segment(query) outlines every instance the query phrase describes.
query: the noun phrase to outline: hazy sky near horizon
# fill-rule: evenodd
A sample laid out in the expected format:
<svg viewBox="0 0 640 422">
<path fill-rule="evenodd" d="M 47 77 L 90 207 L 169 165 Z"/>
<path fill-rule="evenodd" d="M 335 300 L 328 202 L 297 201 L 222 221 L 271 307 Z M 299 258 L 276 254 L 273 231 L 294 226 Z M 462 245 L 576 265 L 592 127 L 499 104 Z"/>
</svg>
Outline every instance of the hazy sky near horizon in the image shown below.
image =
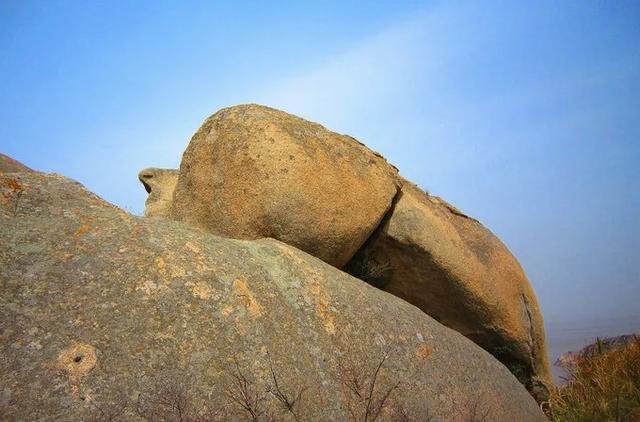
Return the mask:
<svg viewBox="0 0 640 422">
<path fill-rule="evenodd" d="M 262 103 L 308 118 L 336 131 L 351 134 L 388 158 L 406 177 L 479 219 L 499 236 L 521 261 L 536 291 L 547 321 L 640 315 L 640 1 L 493 1 L 369 2 L 339 1 L 307 2 L 85 1 L 44 1 L 0 0 L 0 151 L 36 169 L 57 172 L 76 179 L 106 199 L 137 214 L 142 211 L 146 194 L 135 176 L 144 167 L 176 167 L 191 136 L 205 118 L 221 107 L 248 102 Z"/>
</svg>

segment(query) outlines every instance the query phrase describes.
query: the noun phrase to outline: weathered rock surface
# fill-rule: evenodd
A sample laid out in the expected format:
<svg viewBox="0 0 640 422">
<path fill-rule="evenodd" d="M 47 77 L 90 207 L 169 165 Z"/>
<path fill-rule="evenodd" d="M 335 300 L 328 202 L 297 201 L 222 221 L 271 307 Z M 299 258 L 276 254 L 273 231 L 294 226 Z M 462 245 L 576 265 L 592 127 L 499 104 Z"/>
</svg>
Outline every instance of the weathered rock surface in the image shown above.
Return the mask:
<svg viewBox="0 0 640 422">
<path fill-rule="evenodd" d="M 171 213 L 173 194 L 178 178 L 178 171 L 173 169 L 148 168 L 141 171 L 138 176 L 140 181 L 149 195 L 145 203 L 144 215 L 148 217 L 170 217 Z"/>
<path fill-rule="evenodd" d="M 427 194 L 406 180 L 400 195 L 390 215 L 349 265 L 346 270 L 364 279 L 369 279 L 379 287 L 415 305 L 443 324 L 465 335 L 500 359 L 540 399 L 544 399 L 551 380 L 542 316 L 534 293 L 520 265 L 502 242 L 476 220 L 467 216 L 440 198 Z"/>
<path fill-rule="evenodd" d="M 551 382 L 542 318 L 535 295 L 520 265 L 502 242 L 478 222 L 437 197 L 427 195 L 399 176 L 391 165 L 351 137 L 335 134 L 318 125 L 277 110 L 255 105 L 242 105 L 221 110 L 208 119 L 193 137 L 183 157 L 177 186 L 173 195 L 172 218 L 225 237 L 248 239 L 271 237 L 297 247 L 414 304 L 446 325 L 462 333 L 493 354 L 509 367 L 540 401 L 546 398 L 546 385 Z M 157 189 L 142 181 L 150 194 L 144 215 L 165 215 L 174 183 L 162 183 L 162 193 L 154 196 Z"/>
<path fill-rule="evenodd" d="M 18 161 L 4 154 L 0 153 L 0 173 L 26 172 L 34 171 Z"/>
<path fill-rule="evenodd" d="M 370 286 L 290 246 L 274 240 L 246 241 L 223 239 L 169 220 L 137 218 L 111 205 L 64 177 L 37 173 L 17 173 L 0 176 L 0 349 L 0 410 L 5 420 L 86 420 L 92 416 L 119 415 L 120 420 L 137 420 L 135 410 L 162 404 L 146 391 L 158 381 L 188 384 L 188 390 L 165 389 L 163 398 L 210 404 L 236 391 L 238 378 L 229 375 L 240 369 L 250 389 L 263 397 L 260 406 L 280 419 L 287 419 L 277 399 L 264 389 L 274 381 L 268 363 L 270 359 L 280 385 L 290 397 L 302 391 L 296 410 L 304 420 L 347 420 L 350 410 L 364 404 L 344 385 L 355 374 L 373 374 L 381 355 L 389 351 L 374 388 L 374 404 L 388 390 L 392 390 L 382 415 L 386 420 L 397 407 L 424 417 L 427 409 L 438 420 L 473 420 L 472 416 L 494 421 L 545 420 L 533 399 L 503 365 L 463 336 L 441 325 L 410 304 Z M 241 420 L 242 410 L 232 400 L 222 409 L 227 420 Z"/>
<path fill-rule="evenodd" d="M 397 191 L 396 180 L 397 171 L 380 156 L 350 137 L 332 132 L 319 125 L 281 111 L 258 105 L 241 105 L 220 110 L 207 119 L 191 140 L 183 156 L 178 180 L 173 199 L 173 218 L 221 236 L 239 239 L 275 238 L 311 254 L 339 268 L 347 262 L 366 240 L 389 208 Z"/>
</svg>

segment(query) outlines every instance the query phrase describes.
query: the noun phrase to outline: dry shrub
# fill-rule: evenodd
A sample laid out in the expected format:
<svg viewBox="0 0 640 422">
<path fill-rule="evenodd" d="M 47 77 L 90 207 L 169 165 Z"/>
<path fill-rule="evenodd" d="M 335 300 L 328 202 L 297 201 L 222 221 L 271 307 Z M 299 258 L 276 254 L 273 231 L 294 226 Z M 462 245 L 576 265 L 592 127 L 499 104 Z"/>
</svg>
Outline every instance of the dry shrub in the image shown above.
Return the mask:
<svg viewBox="0 0 640 422">
<path fill-rule="evenodd" d="M 199 396 L 185 375 L 179 374 L 167 374 L 153 382 L 138 397 L 134 410 L 138 417 L 145 421 L 152 422 L 215 422 L 225 420 L 224 407 L 216 403 L 198 403 L 193 397 Z"/>
<path fill-rule="evenodd" d="M 576 357 L 575 362 L 567 368 L 568 372 L 567 384 L 553 390 L 549 402 L 554 421 L 561 422 L 640 421 L 640 338 L 636 337 L 627 343 L 607 350 L 602 347 L 597 347 L 595 353 L 589 353 Z"/>
<path fill-rule="evenodd" d="M 127 400 L 126 396 L 111 403 L 90 402 L 92 414 L 88 421 L 95 422 L 116 422 L 134 420 L 153 422 L 209 422 L 232 421 L 269 422 L 304 422 L 318 420 L 321 415 L 314 414 L 319 409 L 306 407 L 308 395 L 313 400 L 319 400 L 312 385 L 321 383 L 319 376 L 317 380 L 305 380 L 306 386 L 282 376 L 282 367 L 275 365 L 267 351 L 266 377 L 259 378 L 234 356 L 232 365 L 224 368 L 226 376 L 220 386 L 211 386 L 212 390 L 207 392 L 197 388 L 188 374 L 170 370 L 155 379 L 144 380 L 142 391 L 134 401 Z M 343 391 L 334 393 L 345 395 L 348 414 L 346 420 L 353 422 L 371 422 L 385 420 L 396 422 L 427 422 L 433 419 L 428 407 L 428 400 L 408 406 L 402 395 L 401 383 L 388 365 L 393 355 L 388 350 L 375 360 L 365 359 L 358 360 L 345 358 L 337 360 L 337 375 Z M 466 422 L 486 422 L 489 412 L 478 398 L 462 409 L 470 414 L 460 419 Z"/>
<path fill-rule="evenodd" d="M 389 357 L 389 353 L 385 353 L 373 368 L 369 370 L 365 366 L 350 362 L 346 365 L 342 362 L 339 362 L 338 367 L 339 371 L 338 375 L 341 382 L 346 389 L 349 399 L 349 406 L 350 420 L 354 421 L 371 422 L 378 420 L 387 406 L 391 395 L 399 386 L 400 382 L 386 382 L 380 377 L 381 373 L 385 368 L 385 363 Z"/>
<path fill-rule="evenodd" d="M 240 408 L 245 415 L 246 420 L 253 422 L 259 422 L 266 419 L 269 420 L 268 410 L 265 405 L 266 399 L 266 394 L 255 386 L 254 382 L 247 377 L 243 371 L 235 356 L 234 357 L 235 370 L 231 374 L 232 379 L 229 385 L 225 388 L 225 395 L 236 405 Z"/>
</svg>

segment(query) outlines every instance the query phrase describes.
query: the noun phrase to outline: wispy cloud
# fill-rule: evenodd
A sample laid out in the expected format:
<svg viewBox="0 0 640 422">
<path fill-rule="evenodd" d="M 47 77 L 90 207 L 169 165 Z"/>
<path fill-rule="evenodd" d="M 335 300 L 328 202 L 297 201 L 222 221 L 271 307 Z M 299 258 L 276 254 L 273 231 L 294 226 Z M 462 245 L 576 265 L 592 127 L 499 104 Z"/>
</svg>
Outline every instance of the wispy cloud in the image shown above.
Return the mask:
<svg viewBox="0 0 640 422">
<path fill-rule="evenodd" d="M 423 11 L 404 21 L 398 22 L 373 35 L 356 43 L 342 53 L 323 59 L 321 65 L 284 78 L 273 83 L 258 96 L 259 101 L 307 117 L 323 122 L 338 130 L 345 128 L 361 115 L 366 115 L 373 109 L 401 103 L 403 98 L 411 94 L 412 88 L 417 80 L 424 80 L 429 69 L 423 59 L 426 54 L 436 58 L 438 54 L 429 54 L 429 49 L 438 48 L 438 44 L 430 44 L 426 36 L 433 28 L 433 24 L 442 21 L 435 16 L 436 10 Z"/>
</svg>

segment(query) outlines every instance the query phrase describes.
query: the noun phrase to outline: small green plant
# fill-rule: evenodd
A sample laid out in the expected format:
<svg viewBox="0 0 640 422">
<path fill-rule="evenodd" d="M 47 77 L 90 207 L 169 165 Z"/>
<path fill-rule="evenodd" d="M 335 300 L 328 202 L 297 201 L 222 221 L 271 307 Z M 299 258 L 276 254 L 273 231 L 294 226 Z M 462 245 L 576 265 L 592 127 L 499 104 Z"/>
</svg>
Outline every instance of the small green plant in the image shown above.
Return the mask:
<svg viewBox="0 0 640 422">
<path fill-rule="evenodd" d="M 602 355 L 605 351 L 604 343 L 600 338 L 596 338 L 596 342 L 597 352 L 598 355 Z"/>
</svg>

